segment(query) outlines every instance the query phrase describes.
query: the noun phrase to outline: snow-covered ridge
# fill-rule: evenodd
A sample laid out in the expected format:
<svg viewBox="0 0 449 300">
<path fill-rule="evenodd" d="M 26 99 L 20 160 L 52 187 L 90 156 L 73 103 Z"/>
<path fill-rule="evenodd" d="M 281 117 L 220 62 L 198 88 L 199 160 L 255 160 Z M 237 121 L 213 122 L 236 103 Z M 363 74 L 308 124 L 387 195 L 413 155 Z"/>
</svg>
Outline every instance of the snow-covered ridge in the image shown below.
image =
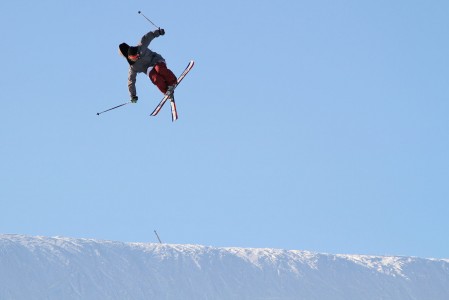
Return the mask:
<svg viewBox="0 0 449 300">
<path fill-rule="evenodd" d="M 449 299 L 449 259 L 427 259 L 411 257 L 319 254 L 307 251 L 272 249 L 220 248 L 197 245 L 185 245 L 142 243 L 129 243 L 60 237 L 35 237 L 19 235 L 0 235 L 0 299 L 178 299 L 372 299 Z"/>
</svg>

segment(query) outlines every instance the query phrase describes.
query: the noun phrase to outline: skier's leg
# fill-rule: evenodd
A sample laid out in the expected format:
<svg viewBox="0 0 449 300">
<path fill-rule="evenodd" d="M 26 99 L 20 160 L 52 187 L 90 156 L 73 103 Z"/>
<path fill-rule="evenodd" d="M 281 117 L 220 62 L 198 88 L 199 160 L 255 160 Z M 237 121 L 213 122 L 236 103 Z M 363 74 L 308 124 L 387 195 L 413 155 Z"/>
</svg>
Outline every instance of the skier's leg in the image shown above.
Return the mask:
<svg viewBox="0 0 449 300">
<path fill-rule="evenodd" d="M 156 64 L 154 68 L 158 74 L 162 76 L 165 80 L 168 86 L 177 84 L 177 80 L 176 76 L 171 70 L 167 68 L 166 64 L 163 62 L 159 62 L 161 63 Z"/>
<path fill-rule="evenodd" d="M 149 73 L 149 77 L 153 84 L 157 86 L 160 91 L 164 94 L 167 92 L 167 84 L 163 76 L 160 75 L 157 71 L 155 66 Z"/>
</svg>

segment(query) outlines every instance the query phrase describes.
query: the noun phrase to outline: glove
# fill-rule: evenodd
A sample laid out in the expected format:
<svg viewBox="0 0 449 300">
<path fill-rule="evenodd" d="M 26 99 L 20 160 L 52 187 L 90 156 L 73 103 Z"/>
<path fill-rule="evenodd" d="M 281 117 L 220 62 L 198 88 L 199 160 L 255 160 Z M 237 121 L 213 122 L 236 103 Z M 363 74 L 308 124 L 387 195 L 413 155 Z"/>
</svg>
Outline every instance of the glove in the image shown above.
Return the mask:
<svg viewBox="0 0 449 300">
<path fill-rule="evenodd" d="M 138 97 L 136 96 L 132 96 L 130 101 L 132 102 L 130 103 L 137 103 Z"/>
<path fill-rule="evenodd" d="M 165 34 L 165 30 L 161 28 L 159 28 L 158 31 L 160 35 L 164 35 Z"/>
</svg>

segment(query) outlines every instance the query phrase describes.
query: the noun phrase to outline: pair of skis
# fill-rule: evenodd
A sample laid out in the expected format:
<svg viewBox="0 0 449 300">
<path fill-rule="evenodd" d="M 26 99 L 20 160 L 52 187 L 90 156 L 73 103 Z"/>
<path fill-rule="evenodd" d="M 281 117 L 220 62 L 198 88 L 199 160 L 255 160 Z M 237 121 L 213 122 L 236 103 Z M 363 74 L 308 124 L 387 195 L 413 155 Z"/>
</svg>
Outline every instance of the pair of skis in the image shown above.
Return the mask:
<svg viewBox="0 0 449 300">
<path fill-rule="evenodd" d="M 151 116 L 156 116 L 162 108 L 165 103 L 169 100 L 170 100 L 171 110 L 172 120 L 173 122 L 177 120 L 178 119 L 178 115 L 175 100 L 172 92 L 172 94 L 170 95 L 164 95 L 164 96 L 160 102 L 151 114 Z M 194 66 L 194 62 L 192 59 L 182 73 L 178 78 L 176 88 L 180 83 L 193 67 Z M 106 112 L 123 106 L 131 103 L 132 102 L 127 102 L 122 104 L 121 104 L 114 107 L 101 112 L 98 112 L 97 115 L 99 115 Z"/>
<path fill-rule="evenodd" d="M 172 120 L 173 122 L 177 120 L 178 119 L 178 115 L 176 107 L 175 99 L 174 98 L 173 93 L 170 95 L 165 95 L 157 106 L 151 114 L 151 116 L 156 116 L 162 108 L 165 103 L 166 103 L 169 98 L 170 100 L 171 110 Z M 176 88 L 184 78 L 193 67 L 194 66 L 194 62 L 193 60 L 189 62 L 189 63 L 183 72 L 178 78 Z"/>
</svg>

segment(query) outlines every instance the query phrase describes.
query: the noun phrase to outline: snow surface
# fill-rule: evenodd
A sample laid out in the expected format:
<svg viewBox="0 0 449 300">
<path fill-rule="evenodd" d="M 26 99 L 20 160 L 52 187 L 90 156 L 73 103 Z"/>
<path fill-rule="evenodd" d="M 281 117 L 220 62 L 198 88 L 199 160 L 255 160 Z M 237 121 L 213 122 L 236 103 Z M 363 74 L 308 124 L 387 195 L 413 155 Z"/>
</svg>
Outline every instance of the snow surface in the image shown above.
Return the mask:
<svg viewBox="0 0 449 300">
<path fill-rule="evenodd" d="M 449 300 L 449 260 L 408 257 L 321 254 L 305 251 L 270 249 L 220 248 L 195 245 L 128 243 L 59 237 L 35 237 L 19 235 L 0 235 L 0 300 L 67 299 L 97 300 L 102 299 L 155 299 L 212 300 L 255 299 L 259 300 L 296 299 L 344 300 L 397 299 Z"/>
</svg>

